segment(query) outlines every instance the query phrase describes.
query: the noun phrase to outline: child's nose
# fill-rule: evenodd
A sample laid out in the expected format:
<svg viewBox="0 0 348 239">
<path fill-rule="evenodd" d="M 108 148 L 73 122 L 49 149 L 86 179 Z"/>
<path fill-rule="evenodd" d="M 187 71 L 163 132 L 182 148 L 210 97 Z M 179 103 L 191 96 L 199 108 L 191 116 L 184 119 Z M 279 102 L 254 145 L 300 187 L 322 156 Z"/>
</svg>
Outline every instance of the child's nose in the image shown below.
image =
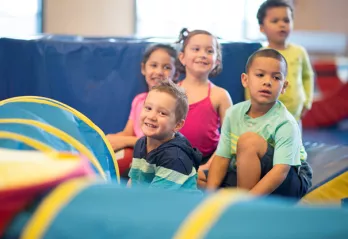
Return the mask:
<svg viewBox="0 0 348 239">
<path fill-rule="evenodd" d="M 164 70 L 161 68 L 157 68 L 156 71 L 157 74 L 162 75 L 164 74 Z"/>
<path fill-rule="evenodd" d="M 152 120 L 155 120 L 156 118 L 156 113 L 154 111 L 150 111 L 150 113 L 149 111 L 147 117 Z"/>
<path fill-rule="evenodd" d="M 270 86 L 272 81 L 271 82 L 271 78 L 269 77 L 265 77 L 264 80 L 263 85 L 267 85 Z"/>
<path fill-rule="evenodd" d="M 283 21 L 280 21 L 280 26 L 282 27 L 286 27 L 287 23 Z"/>
<path fill-rule="evenodd" d="M 200 54 L 200 57 L 204 59 L 207 58 L 207 53 L 204 51 L 203 50 Z"/>
</svg>

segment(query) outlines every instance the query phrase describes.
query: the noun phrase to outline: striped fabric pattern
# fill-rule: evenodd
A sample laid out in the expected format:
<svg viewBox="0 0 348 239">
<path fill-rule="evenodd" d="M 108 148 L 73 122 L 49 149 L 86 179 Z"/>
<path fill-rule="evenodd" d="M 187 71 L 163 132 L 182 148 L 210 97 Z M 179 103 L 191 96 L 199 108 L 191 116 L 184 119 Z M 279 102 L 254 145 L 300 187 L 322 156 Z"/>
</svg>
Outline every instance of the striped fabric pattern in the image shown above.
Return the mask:
<svg viewBox="0 0 348 239">
<path fill-rule="evenodd" d="M 176 171 L 172 169 L 161 166 L 156 166 L 155 164 L 151 164 L 146 161 L 146 159 L 133 158 L 131 171 L 130 171 L 129 175 L 132 180 L 132 185 L 141 184 L 150 186 L 150 188 L 180 189 L 189 190 L 194 190 L 198 188 L 196 183 L 197 179 L 197 173 L 195 168 L 193 166 L 191 172 L 189 175 Z"/>
<path fill-rule="evenodd" d="M 157 188 L 174 190 L 197 191 L 197 171 L 202 155 L 200 152 L 192 148 L 187 139 L 182 134 L 177 133 L 175 137 L 169 141 L 164 143 L 157 148 L 147 153 L 146 141 L 147 142 L 146 137 L 139 139 L 134 148 L 133 159 L 129 175 L 132 181 L 132 186 L 137 186 L 142 185 L 151 188 Z"/>
</svg>

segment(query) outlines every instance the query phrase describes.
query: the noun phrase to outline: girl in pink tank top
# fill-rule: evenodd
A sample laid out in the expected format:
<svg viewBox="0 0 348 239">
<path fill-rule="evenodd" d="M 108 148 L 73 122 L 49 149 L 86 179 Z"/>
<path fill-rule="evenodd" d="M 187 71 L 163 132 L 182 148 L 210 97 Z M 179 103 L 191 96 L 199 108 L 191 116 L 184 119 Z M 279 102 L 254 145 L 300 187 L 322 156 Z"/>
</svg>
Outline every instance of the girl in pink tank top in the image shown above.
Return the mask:
<svg viewBox="0 0 348 239">
<path fill-rule="evenodd" d="M 220 122 L 220 117 L 214 108 L 211 101 L 210 96 L 212 84 L 209 81 L 207 96 L 203 99 L 197 102 L 193 103 L 189 105 L 189 110 L 184 127 L 179 131 L 191 142 L 192 146 L 197 148 L 200 150 L 204 157 L 210 156 L 215 150 L 217 146 L 220 136 L 219 132 Z"/>
<path fill-rule="evenodd" d="M 182 48 L 179 54 L 179 59 L 182 65 L 177 67 L 181 72 L 185 73 L 186 77 L 179 84 L 186 90 L 189 103 L 189 111 L 184 126 L 180 132 L 189 140 L 193 147 L 198 148 L 202 153 L 204 158 L 202 163 L 206 162 L 216 149 L 220 136 L 219 129 L 224 117 L 226 111 L 232 104 L 231 98 L 228 92 L 222 88 L 216 86 L 210 82 L 209 77 L 213 77 L 219 74 L 222 68 L 222 64 L 221 47 L 215 36 L 208 32 L 203 30 L 197 30 L 189 32 L 185 28 L 180 33 L 180 38 L 178 42 L 182 42 Z"/>
<path fill-rule="evenodd" d="M 176 76 L 176 69 L 175 64 L 177 60 L 177 51 L 172 46 L 164 44 L 151 45 L 146 51 L 141 62 L 141 72 L 144 76 L 149 89 L 156 85 L 158 81 L 166 79 L 170 80 L 174 80 Z M 143 108 L 143 105 L 147 95 L 147 92 L 139 94 L 133 99 L 128 121 L 123 131 L 113 134 L 108 134 L 107 137 L 114 151 L 129 147 L 133 147 L 138 139 L 143 136 L 143 132 L 141 131 L 140 118 L 140 114 Z"/>
</svg>

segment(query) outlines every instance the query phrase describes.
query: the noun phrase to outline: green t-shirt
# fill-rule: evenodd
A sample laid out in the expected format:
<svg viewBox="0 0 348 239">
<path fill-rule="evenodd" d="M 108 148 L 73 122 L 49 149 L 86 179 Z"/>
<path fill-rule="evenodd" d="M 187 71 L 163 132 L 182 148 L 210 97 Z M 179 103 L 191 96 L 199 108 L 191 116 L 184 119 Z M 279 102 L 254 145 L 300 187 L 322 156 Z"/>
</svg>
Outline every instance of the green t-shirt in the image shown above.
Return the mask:
<svg viewBox="0 0 348 239">
<path fill-rule="evenodd" d="M 247 113 L 251 105 L 251 101 L 244 101 L 229 108 L 226 112 L 225 118 L 223 123 L 219 142 L 216 153 L 219 156 L 231 159 L 230 169 L 234 168 L 236 164 L 236 148 L 239 137 L 246 132 L 252 132 L 256 133 L 265 139 L 268 143 L 274 147 L 273 165 L 278 164 L 286 164 L 294 166 L 298 166 L 301 165 L 301 160 L 306 160 L 307 155 L 302 144 L 301 133 L 297 122 L 293 116 L 288 111 L 284 105 L 279 100 L 265 115 L 255 118 L 251 118 Z"/>
</svg>

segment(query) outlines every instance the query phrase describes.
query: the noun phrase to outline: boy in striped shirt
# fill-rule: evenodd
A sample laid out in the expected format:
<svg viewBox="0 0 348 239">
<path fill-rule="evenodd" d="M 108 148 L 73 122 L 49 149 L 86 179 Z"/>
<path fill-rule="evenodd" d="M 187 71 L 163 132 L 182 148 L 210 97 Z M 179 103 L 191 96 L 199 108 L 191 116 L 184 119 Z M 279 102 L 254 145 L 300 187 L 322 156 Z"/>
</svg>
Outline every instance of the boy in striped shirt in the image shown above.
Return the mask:
<svg viewBox="0 0 348 239">
<path fill-rule="evenodd" d="M 178 131 L 183 127 L 188 110 L 188 102 L 184 90 L 170 81 L 161 81 L 158 85 L 153 87 L 149 92 L 146 99 L 140 116 L 141 122 L 141 128 L 145 136 L 139 139 L 134 148 L 132 165 L 129 173 L 130 181 L 129 185 L 144 185 L 153 188 L 157 188 L 174 190 L 197 191 L 197 172 L 202 156 L 200 152 L 192 148 L 188 140 Z"/>
</svg>

